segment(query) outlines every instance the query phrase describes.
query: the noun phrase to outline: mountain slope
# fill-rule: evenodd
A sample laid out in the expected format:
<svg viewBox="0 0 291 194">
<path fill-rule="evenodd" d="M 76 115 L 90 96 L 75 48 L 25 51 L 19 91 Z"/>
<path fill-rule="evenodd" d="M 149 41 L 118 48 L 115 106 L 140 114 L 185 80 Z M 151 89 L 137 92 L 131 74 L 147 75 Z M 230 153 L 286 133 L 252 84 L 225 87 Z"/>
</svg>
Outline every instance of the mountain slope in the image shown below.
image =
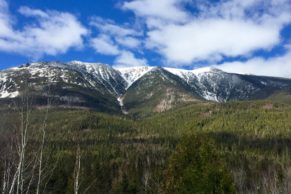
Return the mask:
<svg viewBox="0 0 291 194">
<path fill-rule="evenodd" d="M 173 107 L 186 103 L 193 102 L 197 102 L 201 101 L 200 97 L 193 92 L 192 92 L 190 87 L 182 79 L 175 75 L 170 73 L 162 68 L 153 68 L 129 87 L 126 93 L 123 97 L 123 102 L 125 107 L 129 112 L 134 113 L 162 112 L 170 109 Z"/>
<path fill-rule="evenodd" d="M 289 79 L 278 78 L 258 76 L 248 75 L 241 75 L 237 74 L 227 73 L 215 68 L 203 68 L 191 71 L 168 68 L 166 69 L 170 72 L 177 75 L 187 82 L 191 88 L 195 91 L 202 97 L 207 100 L 222 102 L 242 100 L 247 100 L 267 98 L 269 96 L 278 91 L 284 91 L 291 92 L 291 80 Z"/>
<path fill-rule="evenodd" d="M 97 64 L 85 64 L 79 65 L 75 63 L 64 64 L 62 63 L 51 62 L 49 63 L 34 63 L 7 70 L 0 73 L 1 77 L 0 84 L 1 98 L 16 97 L 16 94 L 23 94 L 27 90 L 29 95 L 34 97 L 36 105 L 40 105 L 45 104 L 47 97 L 50 97 L 55 105 L 88 107 L 102 111 L 117 112 L 121 109 L 115 97 L 124 93 L 124 81 L 116 71 L 108 66 Z M 117 81 L 118 77 L 120 80 Z"/>
<path fill-rule="evenodd" d="M 125 87 L 127 86 L 127 82 L 123 79 L 122 75 L 116 70 L 111 67 L 111 66 L 103 64 L 99 64 L 87 63 L 77 61 L 73 61 L 68 63 L 69 68 L 71 68 L 81 71 L 79 72 L 84 72 L 84 74 L 91 75 L 94 79 L 105 87 L 111 93 L 115 96 L 119 96 L 125 93 Z"/>
<path fill-rule="evenodd" d="M 104 112 L 122 113 L 139 113 L 162 112 L 186 103 L 201 102 L 204 100 L 209 101 L 222 102 L 243 100 L 264 99 L 282 93 L 289 95 L 291 92 L 291 79 L 227 73 L 215 68 L 203 68 L 192 70 L 187 70 L 171 68 L 145 67 L 113 68 L 108 65 L 73 61 L 68 63 L 52 62 L 44 62 L 27 64 L 22 66 L 5 70 L 0 72 L 0 103 L 8 103 L 19 98 L 26 93 L 33 97 L 36 105 L 45 105 L 49 96 L 55 106 L 76 107 L 83 107 L 93 109 Z"/>
<path fill-rule="evenodd" d="M 131 67 L 125 68 L 127 67 L 120 68 L 116 68 L 120 73 L 121 75 L 127 83 L 126 89 L 128 89 L 132 84 L 145 75 L 145 74 L 153 69 L 153 67 L 146 66 L 142 66 L 140 67 Z"/>
</svg>

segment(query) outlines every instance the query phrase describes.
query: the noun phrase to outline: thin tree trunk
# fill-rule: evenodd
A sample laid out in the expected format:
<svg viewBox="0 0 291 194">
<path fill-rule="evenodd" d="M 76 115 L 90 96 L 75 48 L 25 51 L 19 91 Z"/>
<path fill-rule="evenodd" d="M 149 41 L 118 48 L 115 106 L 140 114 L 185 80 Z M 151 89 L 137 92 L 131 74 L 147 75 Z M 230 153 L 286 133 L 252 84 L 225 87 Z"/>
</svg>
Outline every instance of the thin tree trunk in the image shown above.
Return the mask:
<svg viewBox="0 0 291 194">
<path fill-rule="evenodd" d="M 36 191 L 36 194 L 39 194 L 40 190 L 40 186 L 42 177 L 42 173 L 43 169 L 42 170 L 43 156 L 43 152 L 45 141 L 46 133 L 45 128 L 46 130 L 46 126 L 48 115 L 48 109 L 49 101 L 48 99 L 48 103 L 47 105 L 45 118 L 42 126 L 42 140 L 40 150 L 39 162 L 38 175 L 38 179 Z"/>
<path fill-rule="evenodd" d="M 74 175 L 75 173 L 74 180 L 74 194 L 78 194 L 79 188 L 79 178 L 80 174 L 81 160 L 81 154 L 80 147 L 79 144 L 77 148 L 76 159 L 75 168 L 74 172 L 75 170 Z"/>
</svg>

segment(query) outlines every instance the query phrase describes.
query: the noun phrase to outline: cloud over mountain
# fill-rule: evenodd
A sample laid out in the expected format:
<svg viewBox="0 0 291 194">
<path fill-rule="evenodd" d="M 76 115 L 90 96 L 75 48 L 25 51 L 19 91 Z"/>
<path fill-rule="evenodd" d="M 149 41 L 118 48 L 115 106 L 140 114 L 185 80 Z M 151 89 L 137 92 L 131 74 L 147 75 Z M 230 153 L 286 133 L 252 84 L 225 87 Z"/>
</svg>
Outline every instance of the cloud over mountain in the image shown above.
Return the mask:
<svg viewBox="0 0 291 194">
<path fill-rule="evenodd" d="M 144 19 L 148 28 L 146 41 L 148 48 L 154 49 L 168 60 L 172 64 L 188 65 L 194 62 L 201 61 L 218 61 L 222 60 L 224 56 L 233 57 L 248 55 L 257 50 L 261 49 L 270 50 L 281 41 L 280 33 L 285 24 L 290 23 L 291 19 L 290 2 L 283 0 L 279 1 L 271 0 L 265 1 L 259 0 L 255 1 L 253 0 L 241 1 L 237 0 L 227 1 L 218 1 L 218 3 L 211 3 L 208 1 L 188 1 L 176 0 L 166 1 L 137 0 L 123 3 L 123 9 L 134 11 L 135 15 Z M 186 6 L 197 9 L 193 12 L 185 9 Z M 147 7 L 147 9 L 142 8 Z"/>
<path fill-rule="evenodd" d="M 92 2 L 92 8 L 96 9 L 105 4 L 112 8 L 103 12 L 102 8 L 95 12 L 87 13 L 88 7 L 82 12 L 79 6 L 72 10 L 70 5 L 64 9 L 58 10 L 58 6 L 37 8 L 37 6 L 24 5 L 13 6 L 13 3 L 6 0 L 0 0 L 0 52 L 25 56 L 30 60 L 45 60 L 53 55 L 56 60 L 65 59 L 93 60 L 110 63 L 114 65 L 130 66 L 149 65 L 167 66 L 187 68 L 191 69 L 203 66 L 220 65 L 222 69 L 234 72 L 291 77 L 291 71 L 289 59 L 290 52 L 286 45 L 291 45 L 291 0 L 220 0 L 216 1 L 204 0 L 123 0 L 118 2 L 104 1 Z"/>
</svg>

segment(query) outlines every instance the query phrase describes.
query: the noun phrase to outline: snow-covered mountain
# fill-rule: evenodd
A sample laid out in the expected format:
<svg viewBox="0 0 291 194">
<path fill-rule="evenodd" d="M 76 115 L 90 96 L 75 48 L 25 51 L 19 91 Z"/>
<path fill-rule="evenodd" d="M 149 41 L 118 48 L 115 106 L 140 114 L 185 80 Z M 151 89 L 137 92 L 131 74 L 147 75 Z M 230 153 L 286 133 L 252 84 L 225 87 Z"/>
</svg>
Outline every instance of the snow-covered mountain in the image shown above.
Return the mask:
<svg viewBox="0 0 291 194">
<path fill-rule="evenodd" d="M 233 74 L 226 73 L 220 70 L 215 68 L 207 67 L 208 68 L 203 68 L 192 70 L 182 70 L 167 68 L 170 72 L 177 75 L 183 79 L 202 97 L 207 100 L 221 102 L 232 100 L 247 99 L 249 94 L 256 91 L 256 87 L 253 87 L 251 83 L 247 83 L 240 79 L 237 75 Z"/>
<path fill-rule="evenodd" d="M 86 63 L 78 61 L 73 61 L 68 63 L 52 62 L 43 62 L 27 64 L 6 70 L 0 71 L 0 99 L 11 99 L 19 97 L 28 90 L 30 95 L 37 96 L 38 101 L 42 102 L 45 97 L 49 96 L 55 99 L 59 105 L 65 104 L 72 106 L 84 106 L 97 109 L 113 111 L 120 110 L 120 104 L 124 109 L 131 106 L 130 102 L 140 103 L 146 106 L 150 104 L 154 107 L 167 102 L 171 99 L 171 105 L 180 103 L 182 98 L 189 99 L 184 101 L 201 100 L 207 100 L 219 102 L 238 100 L 263 99 L 278 91 L 291 91 L 291 80 L 289 79 L 237 74 L 227 73 L 215 68 L 203 68 L 192 70 L 187 70 L 172 68 L 144 67 L 113 68 L 109 65 L 96 63 Z M 143 103 L 144 102 L 149 102 L 149 104 Z"/>
<path fill-rule="evenodd" d="M 124 79 L 127 83 L 126 89 L 127 89 L 135 82 L 140 78 L 153 69 L 155 67 L 144 66 L 140 66 L 142 67 L 126 67 L 116 68 L 121 74 Z"/>
<path fill-rule="evenodd" d="M 46 103 L 45 98 L 49 97 L 53 99 L 55 104 L 70 106 L 80 106 L 91 107 L 102 110 L 104 109 L 115 112 L 119 110 L 120 108 L 116 98 L 125 92 L 126 82 L 121 76 L 119 72 L 108 65 L 85 63 L 74 61 L 69 63 L 49 62 L 44 62 L 27 64 L 17 67 L 5 70 L 0 72 L 0 98 L 4 99 L 17 97 L 26 92 L 30 95 L 34 96 L 37 102 L 41 104 Z"/>
<path fill-rule="evenodd" d="M 63 82 L 69 84 L 83 86 L 90 88 L 96 88 L 96 86 L 100 84 L 104 86 L 107 90 L 109 92 L 117 96 L 124 93 L 124 89 L 127 83 L 125 81 L 121 76 L 119 72 L 108 65 L 100 64 L 88 63 L 84 63 L 76 61 L 74 61 L 67 63 L 62 63 L 54 62 L 46 63 L 48 62 L 26 64 L 18 67 L 5 70 L 0 73 L 1 78 L 0 82 L 4 84 L 10 82 L 17 84 L 15 80 L 11 79 L 13 78 L 26 75 L 24 74 L 29 74 L 29 79 L 36 79 L 45 78 L 49 82 L 54 83 L 59 82 Z M 80 77 L 81 75 L 83 80 L 78 80 L 79 76 L 71 76 L 76 72 Z M 10 80 L 6 80 L 9 76 Z"/>
<path fill-rule="evenodd" d="M 95 80 L 99 80 L 97 81 L 105 86 L 108 90 L 110 92 L 116 96 L 120 96 L 121 95 L 125 92 L 125 87 L 129 84 L 123 78 L 121 74 L 116 70 L 111 67 L 111 66 L 103 64 L 86 63 L 78 61 L 72 61 L 65 65 L 69 68 L 72 68 L 77 70 L 86 74 L 92 75 Z"/>
<path fill-rule="evenodd" d="M 216 75 L 221 75 L 223 72 L 218 69 L 216 69 L 211 67 L 207 67 L 205 68 L 201 68 L 193 70 L 189 70 L 170 68 L 164 68 L 168 71 L 180 77 L 185 81 L 202 97 L 207 100 L 221 102 L 219 101 L 224 101 L 224 99 L 219 99 L 217 92 L 215 89 L 218 84 L 217 80 L 212 80 L 216 73 Z M 209 82 L 207 83 L 204 82 Z"/>
<path fill-rule="evenodd" d="M 202 97 L 207 100 L 219 102 L 224 102 L 238 100 L 245 100 L 258 99 L 267 97 L 273 93 L 273 92 L 282 90 L 291 91 L 291 80 L 289 79 L 269 77 L 258 76 L 250 75 L 244 75 L 228 73 L 222 71 L 216 68 L 208 67 L 192 70 L 185 70 L 169 68 L 166 68 L 167 70 L 183 79 Z"/>
</svg>

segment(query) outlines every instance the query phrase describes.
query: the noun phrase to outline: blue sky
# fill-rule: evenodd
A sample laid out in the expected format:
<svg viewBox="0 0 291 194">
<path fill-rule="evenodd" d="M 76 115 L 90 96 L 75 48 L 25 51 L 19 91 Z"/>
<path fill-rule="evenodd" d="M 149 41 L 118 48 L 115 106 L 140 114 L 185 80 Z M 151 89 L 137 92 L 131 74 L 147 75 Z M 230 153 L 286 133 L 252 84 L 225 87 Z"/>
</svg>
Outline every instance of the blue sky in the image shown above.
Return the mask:
<svg viewBox="0 0 291 194">
<path fill-rule="evenodd" d="M 225 71 L 239 73 L 287 77 L 291 77 L 291 0 L 157 0 L 99 0 L 95 1 L 89 0 L 43 0 L 39 1 L 33 0 L 0 0 L 0 70 L 28 62 L 43 61 L 68 61 L 75 60 L 106 63 L 116 66 L 137 66 L 144 65 L 173 67 L 191 69 L 206 66 L 215 66 Z"/>
</svg>

